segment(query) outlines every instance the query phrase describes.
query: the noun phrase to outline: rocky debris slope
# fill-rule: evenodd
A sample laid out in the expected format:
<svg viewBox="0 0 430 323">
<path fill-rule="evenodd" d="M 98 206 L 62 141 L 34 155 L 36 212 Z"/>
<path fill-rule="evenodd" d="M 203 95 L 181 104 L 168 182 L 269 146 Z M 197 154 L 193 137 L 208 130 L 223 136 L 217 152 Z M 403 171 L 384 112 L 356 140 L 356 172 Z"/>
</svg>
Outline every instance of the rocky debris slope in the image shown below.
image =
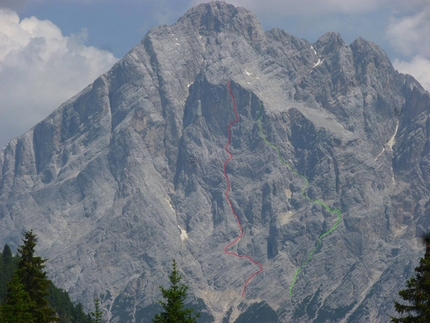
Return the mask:
<svg viewBox="0 0 430 323">
<path fill-rule="evenodd" d="M 158 284 L 167 282 L 171 259 L 176 258 L 194 297 L 191 303 L 204 311 L 203 322 L 386 322 L 393 309 L 392 300 L 412 272 L 424 250 L 416 238 L 430 227 L 429 207 L 430 147 L 429 94 L 410 76 L 399 74 L 379 46 L 360 38 L 349 45 L 336 33 L 326 33 L 314 45 L 276 29 L 264 32 L 257 18 L 248 10 L 221 2 L 212 2 L 191 8 L 176 24 L 151 29 L 145 38 L 109 71 L 61 106 L 27 133 L 11 141 L 0 153 L 0 243 L 18 246 L 23 231 L 33 228 L 40 238 L 39 252 L 49 259 L 48 268 L 53 280 L 81 301 L 90 303 L 95 294 L 100 294 L 110 322 L 149 322 L 159 295 Z M 243 226 L 245 236 L 230 250 L 249 255 L 265 267 L 250 283 L 242 300 L 241 293 L 244 282 L 258 268 L 248 261 L 224 254 L 223 248 L 239 234 L 238 225 L 225 198 L 227 185 L 222 167 L 227 158 L 227 125 L 235 119 L 228 81 L 237 104 L 239 122 L 233 126 L 230 150 L 234 157 L 226 166 L 231 186 L 230 198 Z M 330 207 L 341 209 L 341 222 L 333 232 L 326 236 L 309 261 L 310 252 L 317 246 L 319 236 L 334 226 L 338 217 L 310 199 L 322 201 Z M 302 196 L 305 180 L 286 167 L 280 157 L 310 182 Z M 293 276 L 300 267 L 299 272 L 290 297 Z M 264 141 L 257 122 L 260 117 L 262 131 L 270 145 Z"/>
</svg>

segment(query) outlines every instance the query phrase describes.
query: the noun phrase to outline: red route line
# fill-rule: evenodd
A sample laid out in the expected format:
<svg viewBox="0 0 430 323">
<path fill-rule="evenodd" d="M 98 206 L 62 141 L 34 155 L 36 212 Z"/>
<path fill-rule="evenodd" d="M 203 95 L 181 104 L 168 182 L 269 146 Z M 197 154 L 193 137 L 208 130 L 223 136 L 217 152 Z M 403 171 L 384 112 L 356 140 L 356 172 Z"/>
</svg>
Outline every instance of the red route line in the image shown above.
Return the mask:
<svg viewBox="0 0 430 323">
<path fill-rule="evenodd" d="M 225 193 L 226 198 L 231 208 L 233 214 L 236 218 L 240 229 L 240 234 L 234 241 L 230 243 L 224 248 L 224 252 L 229 255 L 233 255 L 239 258 L 247 258 L 251 262 L 257 265 L 260 269 L 252 274 L 246 281 L 244 284 L 242 292 L 242 298 L 244 298 L 245 291 L 248 284 L 255 276 L 263 271 L 263 266 L 258 262 L 254 260 L 249 256 L 245 254 L 241 256 L 235 252 L 229 251 L 226 250 L 233 245 L 240 240 L 240 239 L 244 234 L 243 228 L 240 222 L 240 220 L 234 209 L 233 205 L 229 197 L 229 193 L 231 186 L 231 184 L 227 174 L 227 163 L 234 157 L 231 153 L 228 148 L 231 143 L 231 126 L 235 124 L 239 121 L 239 115 L 238 115 L 236 102 L 234 96 L 230 87 L 230 82 L 228 82 L 228 89 L 233 103 L 236 119 L 228 124 L 228 142 L 225 147 L 225 149 L 230 156 L 224 163 L 224 175 L 226 179 L 227 183 L 227 189 Z"/>
</svg>

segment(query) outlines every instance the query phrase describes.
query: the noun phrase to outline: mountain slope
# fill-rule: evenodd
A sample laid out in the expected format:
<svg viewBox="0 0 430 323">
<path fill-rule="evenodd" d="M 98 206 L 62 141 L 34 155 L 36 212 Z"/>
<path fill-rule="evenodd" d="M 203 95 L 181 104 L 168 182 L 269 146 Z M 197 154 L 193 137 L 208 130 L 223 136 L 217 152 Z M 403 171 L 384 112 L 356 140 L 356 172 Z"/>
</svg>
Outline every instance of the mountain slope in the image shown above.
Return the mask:
<svg viewBox="0 0 430 323">
<path fill-rule="evenodd" d="M 422 252 L 417 237 L 429 228 L 429 95 L 412 77 L 399 74 L 379 46 L 360 38 L 349 45 L 336 33 L 326 33 L 314 45 L 278 29 L 264 32 L 257 18 L 247 10 L 219 1 L 191 8 L 175 25 L 153 28 L 141 42 L 111 69 L 25 134 L 11 141 L 0 153 L 0 243 L 17 246 L 23 230 L 33 228 L 40 239 L 40 253 L 49 259 L 48 268 L 56 284 L 64 288 L 76 299 L 90 303 L 95 293 L 100 293 L 111 322 L 146 322 L 159 296 L 158 284 L 167 282 L 171 259 L 175 257 L 194 296 L 193 305 L 204 308 L 216 322 L 262 321 L 263 316 L 283 322 L 385 322 L 393 312 L 392 299 L 410 275 Z M 229 250 L 249 256 L 263 265 L 264 270 L 249 282 L 243 300 L 241 296 L 243 284 L 259 268 L 248 261 L 223 253 L 224 248 L 239 235 L 239 227 L 225 196 L 227 185 L 223 166 L 229 156 L 225 149 L 228 139 L 227 127 L 235 118 L 228 82 L 236 102 L 240 122 L 231 126 L 231 158 L 226 169 L 231 185 L 230 200 L 243 226 L 244 236 Z M 341 211 L 341 223 L 318 244 L 318 237 L 332 228 L 339 219 L 314 200 L 318 200 Z M 299 268 L 298 274 L 290 296 L 290 287 Z"/>
</svg>

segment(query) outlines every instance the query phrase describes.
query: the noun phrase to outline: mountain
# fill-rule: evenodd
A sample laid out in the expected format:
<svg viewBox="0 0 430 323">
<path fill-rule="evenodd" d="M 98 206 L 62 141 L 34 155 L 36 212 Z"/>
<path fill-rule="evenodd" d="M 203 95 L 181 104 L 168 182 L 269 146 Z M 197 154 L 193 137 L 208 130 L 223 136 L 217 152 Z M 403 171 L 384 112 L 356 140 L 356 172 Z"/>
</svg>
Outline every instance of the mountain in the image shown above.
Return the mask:
<svg viewBox="0 0 430 323">
<path fill-rule="evenodd" d="M 393 300 L 412 273 L 424 250 L 418 238 L 430 228 L 430 96 L 413 77 L 397 73 L 381 47 L 360 38 L 348 46 L 337 33 L 327 33 L 313 44 L 276 29 L 264 32 L 257 18 L 246 9 L 215 1 L 192 8 L 172 26 L 159 26 L 149 31 L 142 41 L 108 71 L 25 134 L 13 140 L 0 152 L 0 244 L 19 245 L 22 232 L 31 228 L 39 237 L 39 253 L 48 259 L 47 268 L 53 281 L 71 294 L 72 298 L 90 306 L 93 297 L 99 293 L 109 322 L 148 322 L 158 308 L 159 284 L 167 285 L 172 259 L 176 259 L 192 296 L 189 303 L 204 312 L 201 322 L 384 322 L 394 313 Z M 241 234 L 235 213 L 244 229 Z"/>
</svg>

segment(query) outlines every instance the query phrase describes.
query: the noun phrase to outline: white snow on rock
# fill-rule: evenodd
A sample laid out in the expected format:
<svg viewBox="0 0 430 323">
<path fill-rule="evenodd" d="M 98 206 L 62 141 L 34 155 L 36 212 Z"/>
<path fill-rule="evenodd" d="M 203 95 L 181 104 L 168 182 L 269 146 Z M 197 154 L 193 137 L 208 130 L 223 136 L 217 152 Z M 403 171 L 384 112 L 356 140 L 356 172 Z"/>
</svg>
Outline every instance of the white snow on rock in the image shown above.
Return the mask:
<svg viewBox="0 0 430 323">
<path fill-rule="evenodd" d="M 315 55 L 317 55 L 317 53 L 313 46 L 311 46 L 312 51 L 313 50 Z"/>
<path fill-rule="evenodd" d="M 188 239 L 188 235 L 186 231 L 187 230 L 182 229 L 178 224 L 178 226 L 181 232 L 181 235 L 180 236 L 182 241 L 186 241 L 184 240 Z"/>
<path fill-rule="evenodd" d="M 390 140 L 387 143 L 387 145 L 392 152 L 392 148 L 395 143 L 395 137 L 398 131 L 399 125 L 399 121 L 397 121 L 396 126 L 395 132 L 394 133 Z"/>
<path fill-rule="evenodd" d="M 381 151 L 375 158 L 375 162 L 386 150 L 386 148 L 391 151 L 392 151 L 392 147 L 394 146 L 395 142 L 395 138 L 398 131 L 399 123 L 397 120 L 395 131 L 393 135 L 390 139 L 385 145 L 385 146 Z"/>
<path fill-rule="evenodd" d="M 323 60 L 319 59 L 318 60 L 314 65 L 313 67 L 315 68 L 316 67 L 320 65 L 324 62 L 324 58 Z"/>
</svg>

